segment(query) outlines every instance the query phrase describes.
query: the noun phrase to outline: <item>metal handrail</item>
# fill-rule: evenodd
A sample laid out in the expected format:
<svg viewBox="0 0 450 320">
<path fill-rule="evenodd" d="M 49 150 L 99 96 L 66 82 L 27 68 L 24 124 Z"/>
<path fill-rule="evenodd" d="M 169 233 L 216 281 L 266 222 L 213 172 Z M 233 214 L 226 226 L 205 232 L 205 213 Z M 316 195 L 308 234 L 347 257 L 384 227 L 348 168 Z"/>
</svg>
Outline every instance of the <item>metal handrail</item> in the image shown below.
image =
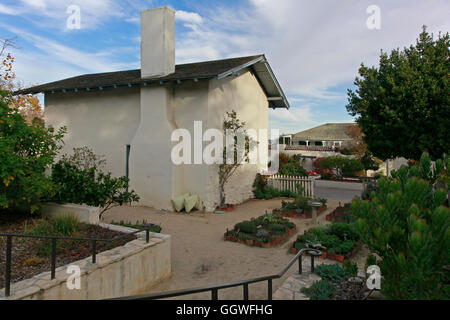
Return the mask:
<svg viewBox="0 0 450 320">
<path fill-rule="evenodd" d="M 51 271 L 50 276 L 52 281 L 55 277 L 56 263 L 56 248 L 57 240 L 70 241 L 86 241 L 91 243 L 91 249 L 92 263 L 95 264 L 97 252 L 96 248 L 97 242 L 114 242 L 139 233 L 146 232 L 146 243 L 149 243 L 150 237 L 150 229 L 157 225 L 151 224 L 142 225 L 143 229 L 121 235 L 119 235 L 109 239 L 97 238 L 81 238 L 77 237 L 55 236 L 47 236 L 26 234 L 4 233 L 0 233 L 0 237 L 6 237 L 6 250 L 5 273 L 5 296 L 10 297 L 11 274 L 12 252 L 12 240 L 14 237 L 21 238 L 25 238 L 44 239 L 52 241 L 51 260 Z"/>
<path fill-rule="evenodd" d="M 302 256 L 305 251 L 311 256 L 311 272 L 314 273 L 314 257 L 323 255 L 320 250 L 311 248 L 302 248 L 296 255 L 280 273 L 273 275 L 228 283 L 181 290 L 170 291 L 162 293 L 149 294 L 145 294 L 109 299 L 112 300 L 154 300 L 182 296 L 211 291 L 211 300 L 218 300 L 218 290 L 241 286 L 243 286 L 243 296 L 244 300 L 248 300 L 248 285 L 250 284 L 268 281 L 268 300 L 272 300 L 272 279 L 278 279 L 285 275 L 295 262 L 298 261 L 299 274 L 302 274 Z"/>
</svg>

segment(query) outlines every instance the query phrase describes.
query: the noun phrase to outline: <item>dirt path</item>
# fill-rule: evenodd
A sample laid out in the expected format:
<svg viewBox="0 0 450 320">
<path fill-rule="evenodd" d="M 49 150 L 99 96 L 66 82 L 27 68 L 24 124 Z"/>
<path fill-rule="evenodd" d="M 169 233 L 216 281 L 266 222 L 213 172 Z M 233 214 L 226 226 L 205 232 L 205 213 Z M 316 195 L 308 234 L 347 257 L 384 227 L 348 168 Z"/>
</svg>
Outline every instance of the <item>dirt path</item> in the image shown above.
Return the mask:
<svg viewBox="0 0 450 320">
<path fill-rule="evenodd" d="M 209 213 L 194 213 L 189 215 L 172 213 L 160 214 L 154 209 L 142 207 L 130 207 L 114 208 L 104 216 L 105 222 L 125 220 L 133 223 L 145 219 L 150 223 L 155 223 L 161 225 L 163 233 L 172 235 L 172 278 L 154 287 L 150 292 L 160 292 L 218 284 L 275 274 L 281 271 L 294 256 L 287 252 L 297 234 L 302 233 L 311 226 L 311 219 L 289 219 L 297 225 L 297 233 L 293 235 L 286 241 L 275 248 L 267 249 L 248 246 L 223 240 L 223 235 L 227 228 L 232 229 L 235 224 L 241 221 L 260 216 L 281 206 L 281 199 L 275 200 L 251 200 L 237 207 L 233 212 L 220 215 Z M 250 299 L 267 299 L 267 283 L 250 285 Z M 230 289 L 219 291 L 219 299 L 242 299 L 242 287 Z M 325 222 L 325 215 L 337 206 L 337 201 L 329 201 L 328 210 L 319 216 L 319 222 Z M 210 299 L 210 293 L 181 297 L 185 299 Z M 273 284 L 273 293 L 282 284 L 290 272 L 283 279 L 275 280 Z M 291 270 L 296 271 L 293 266 Z"/>
</svg>

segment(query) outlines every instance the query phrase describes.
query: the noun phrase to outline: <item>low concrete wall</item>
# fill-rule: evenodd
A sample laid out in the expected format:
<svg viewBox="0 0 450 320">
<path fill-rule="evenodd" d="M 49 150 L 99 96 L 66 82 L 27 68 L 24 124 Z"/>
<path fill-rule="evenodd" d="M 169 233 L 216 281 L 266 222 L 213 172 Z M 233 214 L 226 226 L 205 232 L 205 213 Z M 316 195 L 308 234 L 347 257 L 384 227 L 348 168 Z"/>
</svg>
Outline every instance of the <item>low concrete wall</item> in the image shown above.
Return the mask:
<svg viewBox="0 0 450 320">
<path fill-rule="evenodd" d="M 364 188 L 362 183 L 352 182 L 331 181 L 329 180 L 315 180 L 315 188 L 326 188 L 339 189 L 350 190 L 359 191 L 363 192 Z"/>
<path fill-rule="evenodd" d="M 96 207 L 92 207 L 83 205 L 73 204 L 64 204 L 48 203 L 43 206 L 41 211 L 43 215 L 48 217 L 53 218 L 68 214 L 71 214 L 77 217 L 80 222 L 91 224 L 99 224 L 100 208 Z"/>
<path fill-rule="evenodd" d="M 91 257 L 69 264 L 80 267 L 81 273 L 81 288 L 69 290 L 66 283 L 70 275 L 66 273 L 69 265 L 63 266 L 56 269 L 56 276 L 54 280 L 50 280 L 50 272 L 44 272 L 34 277 L 11 285 L 11 296 L 5 299 L 11 300 L 95 300 L 126 296 L 144 293 L 154 285 L 171 276 L 171 236 L 151 233 L 149 244 L 145 240 L 145 232 L 138 234 L 138 238 L 120 247 L 97 254 L 97 264 L 92 264 Z M 100 225 L 114 230 L 127 232 L 136 230 L 115 226 L 102 224 Z M 4 299 L 4 289 L 0 294 L 0 299 Z"/>
</svg>

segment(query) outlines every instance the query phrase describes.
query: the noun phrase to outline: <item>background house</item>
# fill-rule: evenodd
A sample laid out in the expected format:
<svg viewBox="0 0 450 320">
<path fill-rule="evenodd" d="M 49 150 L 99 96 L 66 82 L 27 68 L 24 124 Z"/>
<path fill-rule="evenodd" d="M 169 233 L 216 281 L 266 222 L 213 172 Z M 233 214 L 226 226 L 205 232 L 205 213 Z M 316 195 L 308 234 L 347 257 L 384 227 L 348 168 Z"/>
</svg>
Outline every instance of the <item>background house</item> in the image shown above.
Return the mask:
<svg viewBox="0 0 450 320">
<path fill-rule="evenodd" d="M 291 156 L 296 155 L 300 157 L 302 166 L 307 170 L 312 170 L 314 160 L 320 157 L 328 157 L 337 155 L 341 155 L 340 150 L 350 144 L 354 139 L 346 134 L 349 126 L 356 125 L 353 123 L 328 123 L 291 135 L 287 134 L 280 137 L 280 148 L 281 152 Z"/>
<path fill-rule="evenodd" d="M 203 130 L 214 128 L 222 130 L 224 115 L 227 111 L 235 110 L 240 120 L 245 121 L 249 129 L 268 129 L 268 108 L 289 108 L 288 102 L 264 55 L 180 65 L 175 65 L 175 12 L 166 6 L 141 12 L 141 69 L 136 70 L 84 75 L 26 89 L 19 93 L 34 93 L 43 92 L 45 96 L 45 123 L 54 127 L 68 126 L 63 153 L 70 153 L 74 147 L 89 146 L 96 154 L 106 155 L 107 169 L 117 176 L 127 175 L 131 180 L 131 186 L 142 197 L 139 205 L 150 206 L 160 209 L 172 209 L 171 198 L 188 192 L 199 194 L 208 211 L 214 210 L 219 201 L 217 166 L 204 164 L 188 165 L 174 165 L 171 160 L 171 151 L 176 142 L 171 142 L 172 131 L 179 128 L 187 129 L 194 138 L 194 121 L 203 121 Z M 243 165 L 227 185 L 226 190 L 227 202 L 236 204 L 252 197 L 252 186 L 256 173 L 265 168 L 265 165 Z"/>
<path fill-rule="evenodd" d="M 356 124 L 352 123 L 328 123 L 298 133 L 291 136 L 290 142 L 289 146 L 309 146 L 313 147 L 316 146 L 336 148 L 340 148 L 344 147 L 354 140 L 347 133 L 348 127 Z"/>
</svg>

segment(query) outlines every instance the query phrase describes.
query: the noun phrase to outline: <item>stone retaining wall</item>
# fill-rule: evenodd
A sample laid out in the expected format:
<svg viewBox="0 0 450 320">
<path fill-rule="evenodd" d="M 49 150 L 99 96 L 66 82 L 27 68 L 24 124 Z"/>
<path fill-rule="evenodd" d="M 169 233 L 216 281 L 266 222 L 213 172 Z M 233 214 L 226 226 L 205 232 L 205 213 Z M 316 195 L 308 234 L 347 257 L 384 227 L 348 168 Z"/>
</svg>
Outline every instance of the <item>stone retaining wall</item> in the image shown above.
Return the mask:
<svg viewBox="0 0 450 320">
<path fill-rule="evenodd" d="M 11 285 L 11 297 L 4 298 L 4 290 L 1 290 L 0 299 L 15 300 L 31 299 L 38 300 L 95 300 L 126 296 L 144 293 L 153 286 L 171 276 L 171 236 L 162 234 L 150 233 L 150 243 L 145 242 L 145 232 L 137 234 L 139 238 L 124 245 L 98 254 L 96 264 L 92 264 L 91 257 L 69 264 L 80 267 L 81 273 L 81 288 L 70 290 L 67 286 L 67 281 L 71 274 L 66 273 L 69 265 L 60 267 L 56 269 L 56 276 L 54 280 L 50 280 L 50 271 L 42 273 L 32 278 L 15 283 Z M 134 229 L 102 224 L 100 226 L 119 231 L 126 232 L 135 231 Z"/>
<path fill-rule="evenodd" d="M 83 205 L 73 204 L 67 204 L 45 203 L 41 211 L 44 216 L 51 218 L 55 218 L 64 215 L 71 214 L 77 217 L 80 222 L 91 224 L 99 224 L 100 208 L 96 207 L 92 207 Z"/>
</svg>

